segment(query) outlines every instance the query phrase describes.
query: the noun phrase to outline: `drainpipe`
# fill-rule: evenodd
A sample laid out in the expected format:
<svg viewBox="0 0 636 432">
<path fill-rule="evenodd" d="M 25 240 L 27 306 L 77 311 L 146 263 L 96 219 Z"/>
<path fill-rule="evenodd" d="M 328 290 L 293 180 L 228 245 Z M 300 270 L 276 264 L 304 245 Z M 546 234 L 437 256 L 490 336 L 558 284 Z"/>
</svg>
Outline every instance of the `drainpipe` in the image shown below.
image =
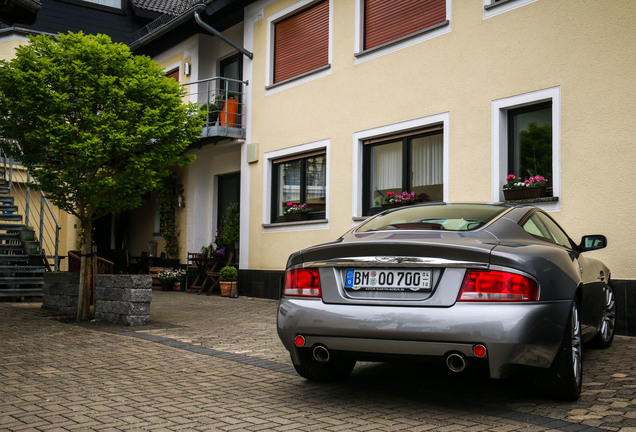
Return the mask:
<svg viewBox="0 0 636 432">
<path fill-rule="evenodd" d="M 203 7 L 197 7 L 194 13 L 194 18 L 198 25 L 210 33 L 219 38 L 243 54 L 249 58 L 253 60 L 253 53 L 247 50 L 223 34 L 206 23 L 202 21 L 198 11 L 206 9 Z"/>
</svg>

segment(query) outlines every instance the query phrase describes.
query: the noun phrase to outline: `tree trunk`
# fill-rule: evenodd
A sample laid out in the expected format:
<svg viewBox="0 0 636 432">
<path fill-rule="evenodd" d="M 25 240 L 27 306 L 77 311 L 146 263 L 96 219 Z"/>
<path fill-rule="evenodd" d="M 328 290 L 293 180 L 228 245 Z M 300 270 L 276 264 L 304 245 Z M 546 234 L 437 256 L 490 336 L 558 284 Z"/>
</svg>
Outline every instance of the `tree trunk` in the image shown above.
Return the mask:
<svg viewBox="0 0 636 432">
<path fill-rule="evenodd" d="M 91 222 L 86 223 L 82 221 L 83 241 L 81 247 L 81 259 L 78 302 L 77 317 L 77 321 L 87 321 L 91 319 L 91 307 L 93 303 L 95 288 L 95 249 L 92 244 L 92 231 Z"/>
</svg>

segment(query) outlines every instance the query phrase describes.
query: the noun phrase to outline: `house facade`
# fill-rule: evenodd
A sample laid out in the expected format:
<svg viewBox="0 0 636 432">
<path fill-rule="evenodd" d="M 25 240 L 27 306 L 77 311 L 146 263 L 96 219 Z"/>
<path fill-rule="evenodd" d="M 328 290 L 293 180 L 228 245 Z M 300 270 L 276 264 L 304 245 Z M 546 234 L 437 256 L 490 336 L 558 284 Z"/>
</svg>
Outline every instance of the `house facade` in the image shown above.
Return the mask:
<svg viewBox="0 0 636 432">
<path fill-rule="evenodd" d="M 276 297 L 275 274 L 281 275 L 289 253 L 304 247 L 335 239 L 375 211 L 386 192 L 410 191 L 431 201 L 464 202 L 503 202 L 503 187 L 509 174 L 527 178 L 538 174 L 549 179 L 547 197 L 533 203 L 550 212 L 575 240 L 586 234 L 601 233 L 607 235 L 610 247 L 593 255 L 610 265 L 620 298 L 634 298 L 636 274 L 633 267 L 636 229 L 629 221 L 634 206 L 636 152 L 632 146 L 636 128 L 631 120 L 636 107 L 636 54 L 631 46 L 636 39 L 636 4 L 627 0 L 618 2 L 521 0 L 442 0 L 384 2 L 372 0 L 283 0 L 256 2 L 246 8 L 244 44 L 255 55 L 248 68 L 248 120 L 241 170 L 242 194 L 241 289 Z M 307 203 L 312 211 L 305 222 L 286 222 L 282 212 L 287 202 Z"/>
<path fill-rule="evenodd" d="M 523 178 L 540 175 L 549 179 L 546 196 L 531 202 L 549 211 L 576 241 L 584 234 L 606 234 L 610 247 L 592 254 L 610 266 L 620 302 L 630 305 L 636 300 L 636 272 L 633 267 L 636 228 L 629 216 L 635 208 L 636 154 L 632 146 L 636 128 L 631 118 L 636 110 L 636 52 L 636 4 L 629 0 L 602 3 L 592 0 L 395 0 L 216 0 L 202 5 L 171 0 L 51 0 L 43 3 L 33 30 L 51 32 L 82 30 L 80 23 L 90 23 L 89 33 L 102 32 L 128 44 L 135 53 L 150 55 L 187 88 L 186 100 L 207 106 L 209 114 L 199 139 L 189 150 L 197 160 L 177 173 L 183 191 L 177 215 L 181 261 L 214 241 L 225 210 L 232 202 L 240 202 L 240 241 L 237 254 L 241 294 L 278 298 L 288 254 L 304 247 L 335 239 L 378 210 L 385 193 L 414 192 L 420 200 L 456 202 L 503 202 L 503 187 L 510 173 Z M 121 219 L 114 217 L 102 223 L 102 230 L 115 248 L 123 242 L 131 255 L 161 253 L 156 198 L 151 196 L 143 207 Z M 20 27 L 0 28 L 0 54 L 7 58 L 28 31 Z M 306 221 L 287 221 L 283 211 L 289 202 L 310 208 Z M 60 16 L 70 13 L 70 6 L 91 15 L 60 28 Z M 234 119 L 222 118 L 223 102 L 231 93 L 238 104 Z M 116 241 L 119 225 L 126 225 L 125 241 Z"/>
</svg>

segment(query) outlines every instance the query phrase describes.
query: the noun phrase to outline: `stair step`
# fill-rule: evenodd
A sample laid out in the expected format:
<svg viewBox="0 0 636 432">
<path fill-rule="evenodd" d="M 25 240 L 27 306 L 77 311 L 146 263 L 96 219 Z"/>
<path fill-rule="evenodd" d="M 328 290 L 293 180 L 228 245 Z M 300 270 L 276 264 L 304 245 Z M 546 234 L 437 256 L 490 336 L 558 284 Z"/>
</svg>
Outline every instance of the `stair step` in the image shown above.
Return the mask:
<svg viewBox="0 0 636 432">
<path fill-rule="evenodd" d="M 0 285 L 9 284 L 43 284 L 44 282 L 43 277 L 33 276 L 22 276 L 18 277 L 0 277 Z"/>
<path fill-rule="evenodd" d="M 14 197 L 10 196 L 0 196 L 0 203 L 8 203 L 12 205 L 14 202 Z"/>
<path fill-rule="evenodd" d="M 0 220 L 0 231 L 4 231 L 9 234 L 19 234 L 19 231 L 26 225 L 19 223 L 2 223 Z"/>
<path fill-rule="evenodd" d="M 4 241 L 5 242 L 13 241 L 16 242 L 20 242 L 20 235 L 17 233 L 0 233 L 0 242 Z"/>
<path fill-rule="evenodd" d="M 0 254 L 0 261 L 3 265 L 7 265 L 11 263 L 20 264 L 28 263 L 29 261 L 29 257 L 30 256 L 21 254 L 19 255 L 14 255 Z"/>
<path fill-rule="evenodd" d="M 5 213 L 6 212 L 18 213 L 18 207 L 14 205 L 10 205 L 4 204 L 2 205 L 0 205 L 0 209 L 4 215 Z"/>
<path fill-rule="evenodd" d="M 0 297 L 42 297 L 42 291 L 41 287 L 24 287 L 20 288 L 0 288 Z"/>
<path fill-rule="evenodd" d="M 9 251 L 21 251 L 25 248 L 24 247 L 21 243 L 16 243 L 18 244 L 0 244 L 0 254 L 3 254 Z"/>
<path fill-rule="evenodd" d="M 22 220 L 22 215 L 16 215 L 0 214 L 0 220 L 5 221 L 12 221 L 21 222 Z"/>
<path fill-rule="evenodd" d="M 16 273 L 21 274 L 41 274 L 45 272 L 45 268 L 38 266 L 0 266 L 0 275 L 3 275 L 3 277 L 9 277 L 8 274 L 12 274 Z"/>
<path fill-rule="evenodd" d="M 9 187 L 3 186 L 1 187 L 0 188 L 0 194 L 8 195 L 10 192 L 10 191 Z"/>
</svg>

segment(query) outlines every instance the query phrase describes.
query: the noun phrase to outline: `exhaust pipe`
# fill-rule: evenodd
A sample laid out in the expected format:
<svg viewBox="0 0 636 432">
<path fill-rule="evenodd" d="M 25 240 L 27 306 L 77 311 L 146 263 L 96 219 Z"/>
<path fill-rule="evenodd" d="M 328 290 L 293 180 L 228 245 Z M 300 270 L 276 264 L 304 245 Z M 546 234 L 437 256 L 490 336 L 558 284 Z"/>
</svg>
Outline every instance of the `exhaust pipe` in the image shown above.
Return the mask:
<svg viewBox="0 0 636 432">
<path fill-rule="evenodd" d="M 313 356 L 315 360 L 321 363 L 324 363 L 329 362 L 331 356 L 329 351 L 325 346 L 321 345 L 318 345 L 314 347 L 313 352 Z"/>
<path fill-rule="evenodd" d="M 450 371 L 456 373 L 460 373 L 464 371 L 467 365 L 465 358 L 461 355 L 456 353 L 451 353 L 446 358 L 446 364 Z"/>
</svg>

